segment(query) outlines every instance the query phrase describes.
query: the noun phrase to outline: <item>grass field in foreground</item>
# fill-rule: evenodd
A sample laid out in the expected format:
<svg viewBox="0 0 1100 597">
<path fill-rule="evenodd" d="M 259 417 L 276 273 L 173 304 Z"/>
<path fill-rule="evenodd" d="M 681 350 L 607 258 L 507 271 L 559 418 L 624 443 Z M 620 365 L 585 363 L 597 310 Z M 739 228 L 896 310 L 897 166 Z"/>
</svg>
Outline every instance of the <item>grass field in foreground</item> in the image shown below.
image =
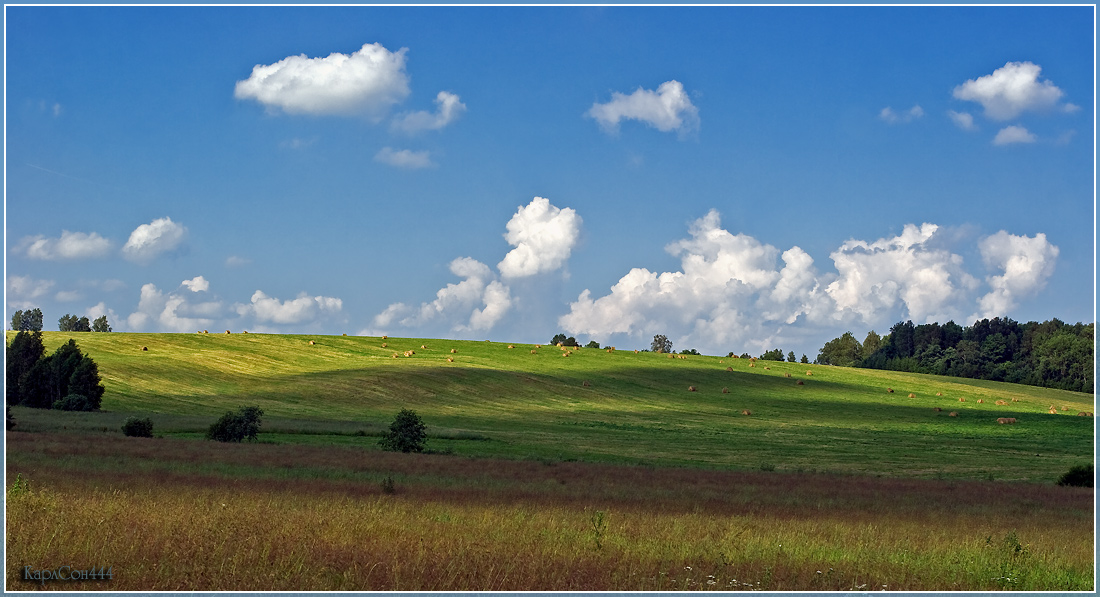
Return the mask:
<svg viewBox="0 0 1100 597">
<path fill-rule="evenodd" d="M 52 590 L 849 590 L 1093 590 L 1093 490 L 1021 483 L 929 480 L 751 471 L 740 472 L 571 462 L 495 460 L 448 455 L 384 453 L 353 447 L 254 444 L 232 445 L 182 439 L 137 439 L 105 433 L 8 432 L 8 474 L 29 480 L 29 488 L 9 489 L 7 505 L 7 589 L 28 590 L 41 585 L 19 580 L 23 565 L 41 569 L 66 563 L 112 567 L 112 580 L 42 584 Z"/>
<path fill-rule="evenodd" d="M 766 469 L 931 478 L 1013 480 L 1050 483 L 1072 466 L 1092 461 L 1095 419 L 1075 416 L 1094 409 L 1092 395 L 1009 384 L 915 374 L 772 362 L 702 356 L 681 359 L 659 354 L 587 349 L 567 351 L 550 346 L 424 339 L 243 334 L 74 334 L 45 332 L 48 352 L 72 337 L 97 361 L 106 389 L 102 413 L 76 414 L 13 409 L 20 429 L 102 430 L 115 435 L 126 415 L 149 415 L 158 435 L 198 438 L 221 413 L 245 405 L 260 405 L 265 412 L 262 442 L 336 444 L 376 449 L 377 436 L 401 407 L 414 409 L 429 424 L 429 448 L 467 456 L 592 461 L 730 469 Z M 1016 417 L 1017 425 L 997 425 L 997 417 Z"/>
</svg>

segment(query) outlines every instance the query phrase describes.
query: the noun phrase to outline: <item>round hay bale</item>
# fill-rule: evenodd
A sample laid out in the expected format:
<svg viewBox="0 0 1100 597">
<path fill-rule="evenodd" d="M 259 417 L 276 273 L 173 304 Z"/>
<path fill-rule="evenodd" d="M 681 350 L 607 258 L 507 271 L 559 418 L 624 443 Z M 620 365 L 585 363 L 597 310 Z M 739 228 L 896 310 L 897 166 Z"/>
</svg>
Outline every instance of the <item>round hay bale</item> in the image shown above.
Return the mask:
<svg viewBox="0 0 1100 597">
<path fill-rule="evenodd" d="M 942 396 L 942 392 L 938 392 L 937 391 L 936 396 Z"/>
<path fill-rule="evenodd" d="M 731 372 L 733 371 L 733 368 L 730 366 L 729 365 L 726 369 L 726 371 Z"/>
<path fill-rule="evenodd" d="M 529 352 L 532 354 L 537 354 L 537 351 L 533 349 Z"/>
<path fill-rule="evenodd" d="M 942 412 L 942 408 L 938 407 L 933 407 L 933 411 L 936 412 Z"/>
<path fill-rule="evenodd" d="M 949 413 L 950 418 L 951 417 L 957 417 L 958 415 L 958 413 L 954 411 L 953 411 Z"/>
<path fill-rule="evenodd" d="M 315 341 L 311 340 L 310 342 L 309 340 L 309 345 L 315 345 Z"/>
<path fill-rule="evenodd" d="M 802 387 L 804 385 L 804 381 L 800 380 L 795 384 Z"/>
<path fill-rule="evenodd" d="M 807 376 L 812 376 L 813 374 L 813 372 L 809 370 L 806 373 Z"/>
<path fill-rule="evenodd" d="M 1068 409 L 1068 407 L 1063 405 L 1061 408 L 1062 411 L 1067 411 Z"/>
<path fill-rule="evenodd" d="M 556 344 L 557 347 L 561 347 L 564 345 L 560 342 L 559 342 L 557 343 Z"/>
<path fill-rule="evenodd" d="M 421 347 L 421 349 L 427 349 L 427 346 L 422 344 Z"/>
<path fill-rule="evenodd" d="M 451 350 L 450 348 L 450 353 L 454 354 L 457 353 L 457 350 L 453 348 Z"/>
<path fill-rule="evenodd" d="M 889 393 L 894 393 L 894 392 L 893 388 L 889 388 L 888 386 L 887 391 Z"/>
<path fill-rule="evenodd" d="M 750 362 L 754 363 L 756 362 L 756 358 L 754 357 L 750 357 Z"/>
<path fill-rule="evenodd" d="M 908 396 L 908 398 L 914 398 L 917 396 L 913 393 L 909 393 Z"/>
<path fill-rule="evenodd" d="M 395 351 L 392 356 L 392 358 L 397 359 L 398 357 L 398 355 Z"/>
<path fill-rule="evenodd" d="M 1053 409 L 1049 409 L 1049 414 L 1057 414 L 1058 411 L 1057 410 L 1052 408 Z"/>
<path fill-rule="evenodd" d="M 148 350 L 147 346 L 142 346 L 141 349 L 141 351 L 148 351 Z"/>
<path fill-rule="evenodd" d="M 958 401 L 961 402 L 966 402 L 966 399 L 964 398 L 959 398 Z"/>
<path fill-rule="evenodd" d="M 568 352 L 563 352 L 562 355 L 563 357 L 567 357 L 571 354 Z"/>
<path fill-rule="evenodd" d="M 1087 417 L 1088 415 L 1088 413 L 1084 412 L 1079 412 L 1077 416 L 1083 417 Z"/>
<path fill-rule="evenodd" d="M 1018 398 L 1012 398 L 1011 401 L 1014 402 L 1018 402 L 1021 400 Z"/>
<path fill-rule="evenodd" d="M 755 368 L 755 363 L 750 362 L 750 368 Z"/>
<path fill-rule="evenodd" d="M 381 337 L 383 340 L 388 339 L 388 336 L 384 335 Z"/>
<path fill-rule="evenodd" d="M 514 347 L 514 345 L 510 344 L 508 345 L 508 349 L 513 349 Z M 422 348 L 426 348 L 424 347 L 422 346 Z"/>
<path fill-rule="evenodd" d="M 454 358 L 452 357 L 446 357 L 446 361 L 449 362 L 454 362 Z"/>
<path fill-rule="evenodd" d="M 751 416 L 751 411 L 747 409 L 743 409 L 745 410 L 742 410 L 742 415 L 747 416 Z"/>
<path fill-rule="evenodd" d="M 225 333 L 227 335 L 231 334 L 230 330 L 226 330 Z"/>
<path fill-rule="evenodd" d="M 675 358 L 675 355 L 671 354 L 667 354 L 668 358 L 671 359 Z"/>
<path fill-rule="evenodd" d="M 345 333 L 341 334 L 345 337 L 348 335 Z"/>
<path fill-rule="evenodd" d="M 383 342 L 381 345 L 382 348 L 386 348 L 388 347 L 388 343 Z"/>
<path fill-rule="evenodd" d="M 250 333 L 246 330 L 245 330 L 241 333 L 246 334 Z"/>
<path fill-rule="evenodd" d="M 208 331 L 207 330 L 203 330 L 202 333 L 204 334 L 208 334 Z"/>
<path fill-rule="evenodd" d="M 689 392 L 693 392 L 697 391 L 696 387 L 694 386 L 689 386 L 688 389 Z"/>
<path fill-rule="evenodd" d="M 729 391 L 728 387 L 723 387 L 722 392 L 724 394 L 728 394 L 729 392 Z"/>
<path fill-rule="evenodd" d="M 582 382 L 582 386 L 585 387 L 590 387 L 590 383 L 586 380 Z"/>
<path fill-rule="evenodd" d="M 770 370 L 770 367 L 765 366 L 764 369 L 766 370 Z"/>
<path fill-rule="evenodd" d="M 536 349 L 541 347 L 541 345 L 537 344 L 535 346 Z"/>
<path fill-rule="evenodd" d="M 788 372 L 784 373 L 784 375 L 786 378 L 790 378 L 792 377 L 790 373 Z"/>
</svg>

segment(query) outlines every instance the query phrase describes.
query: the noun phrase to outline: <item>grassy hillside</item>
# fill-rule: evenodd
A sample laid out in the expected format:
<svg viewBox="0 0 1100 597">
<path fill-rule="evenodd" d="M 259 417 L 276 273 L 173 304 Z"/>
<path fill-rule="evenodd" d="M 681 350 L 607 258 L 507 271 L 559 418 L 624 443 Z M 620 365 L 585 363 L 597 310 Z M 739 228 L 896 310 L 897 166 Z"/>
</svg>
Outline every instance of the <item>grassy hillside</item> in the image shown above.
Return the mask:
<svg viewBox="0 0 1100 597">
<path fill-rule="evenodd" d="M 583 460 L 719 468 L 835 472 L 897 476 L 1021 480 L 1049 483 L 1072 465 L 1092 461 L 1094 421 L 1076 413 L 1095 410 L 1091 395 L 1000 383 L 892 372 L 794 364 L 699 356 L 672 359 L 668 355 L 587 349 L 565 351 L 556 347 L 451 340 L 249 334 L 74 334 L 45 332 L 47 352 L 73 337 L 97 361 L 106 388 L 102 413 L 58 418 L 62 414 L 16 409 L 23 430 L 56 426 L 104 427 L 114 434 L 127 414 L 150 413 L 159 434 L 197 437 L 219 414 L 242 405 L 260 405 L 266 413 L 263 440 L 284 443 L 334 443 L 375 447 L 377 435 L 401 408 L 415 409 L 429 425 L 429 448 L 468 455 L 555 460 Z M 1016 417 L 1017 425 L 998 425 L 997 417 Z"/>
</svg>

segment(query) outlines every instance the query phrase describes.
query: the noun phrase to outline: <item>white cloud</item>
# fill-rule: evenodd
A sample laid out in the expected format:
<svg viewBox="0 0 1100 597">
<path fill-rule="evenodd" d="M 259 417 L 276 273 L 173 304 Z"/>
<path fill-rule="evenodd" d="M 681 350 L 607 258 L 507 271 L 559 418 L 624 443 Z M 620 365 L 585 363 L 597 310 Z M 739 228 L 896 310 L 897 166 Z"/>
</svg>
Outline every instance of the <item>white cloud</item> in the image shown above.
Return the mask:
<svg viewBox="0 0 1100 597">
<path fill-rule="evenodd" d="M 48 294 L 56 282 L 49 280 L 39 280 L 26 276 L 8 276 L 7 283 L 6 301 L 9 307 L 17 310 L 38 307 L 35 301 Z"/>
<path fill-rule="evenodd" d="M 252 295 L 250 304 L 237 304 L 233 306 L 238 314 L 243 317 L 251 316 L 258 322 L 264 323 L 287 324 L 299 324 L 313 321 L 321 317 L 336 314 L 342 310 L 342 300 L 338 298 L 319 296 L 311 297 L 304 293 L 300 294 L 297 298 L 281 301 L 276 298 L 267 296 L 264 292 L 258 290 Z"/>
<path fill-rule="evenodd" d="M 84 313 L 92 322 L 102 316 L 106 316 L 109 324 L 114 331 L 119 331 L 117 327 L 121 321 L 119 317 L 115 311 L 107 307 L 104 301 L 85 309 Z"/>
<path fill-rule="evenodd" d="M 209 287 L 209 282 L 201 275 L 189 280 L 185 280 L 180 284 L 194 292 L 208 291 Z"/>
<path fill-rule="evenodd" d="M 900 114 L 896 112 L 890 107 L 883 108 L 880 112 L 879 117 L 884 121 L 890 124 L 903 123 L 909 123 L 916 119 L 923 117 L 924 113 L 923 109 L 918 105 L 914 105 L 913 107 Z"/>
<path fill-rule="evenodd" d="M 126 317 L 126 324 L 129 330 L 135 332 L 187 332 L 210 327 L 216 319 L 223 317 L 225 313 L 223 305 L 219 300 L 193 304 L 188 301 L 186 296 L 176 293 L 163 293 L 152 282 L 142 286 L 137 310 Z"/>
<path fill-rule="evenodd" d="M 69 260 L 106 257 L 111 249 L 111 242 L 94 232 L 90 233 L 74 232 L 63 230 L 59 239 L 47 238 L 40 235 L 22 239 L 16 249 L 17 252 L 25 252 L 28 258 L 43 260 Z"/>
<path fill-rule="evenodd" d="M 55 295 L 55 299 L 59 302 L 73 302 L 80 299 L 84 296 L 79 291 L 73 290 L 68 291 L 60 291 Z"/>
<path fill-rule="evenodd" d="M 1018 299 L 1033 296 L 1045 286 L 1047 280 L 1053 273 L 1059 249 L 1047 241 L 1045 234 L 1039 233 L 1034 237 L 1012 235 L 1003 230 L 981 240 L 978 245 L 985 265 L 992 270 L 1002 271 L 1003 275 L 991 276 L 985 278 L 992 290 L 979 299 L 979 313 L 971 319 L 976 319 L 1006 316 L 1017 305 Z"/>
<path fill-rule="evenodd" d="M 937 225 L 926 223 L 919 227 L 907 223 L 901 235 L 872 242 L 849 240 L 831 254 L 839 276 L 825 288 L 825 292 L 835 301 L 838 311 L 855 313 L 865 322 L 875 322 L 885 313 L 891 313 L 899 304 L 905 306 L 908 317 L 921 323 L 938 320 L 945 321 L 954 317 L 965 293 L 976 288 L 977 281 L 962 269 L 962 258 L 944 249 L 936 248 L 933 238 L 938 229 Z"/>
<path fill-rule="evenodd" d="M 947 113 L 953 123 L 961 129 L 970 131 L 978 129 L 974 123 L 973 115 L 965 112 L 957 112 L 952 110 L 948 110 Z"/>
<path fill-rule="evenodd" d="M 234 95 L 239 99 L 255 99 L 270 109 L 277 108 L 292 114 L 349 115 L 364 115 L 377 121 L 383 117 L 393 105 L 403 101 L 409 94 L 409 79 L 405 69 L 406 47 L 392 53 L 380 44 L 364 44 L 361 49 L 349 55 L 334 53 L 324 58 L 309 58 L 304 55 L 292 56 L 270 65 L 256 65 L 248 79 L 237 82 Z"/>
<path fill-rule="evenodd" d="M 992 74 L 969 80 L 954 89 L 953 96 L 958 99 L 977 102 L 983 106 L 987 117 L 996 120 L 1009 120 L 1015 118 L 1025 111 L 1049 111 L 1055 109 L 1065 93 L 1049 80 L 1039 81 L 1041 67 L 1030 62 L 1009 62 L 1003 67 L 995 70 Z M 1078 108 L 1071 104 L 1064 104 L 1061 109 L 1068 112 Z"/>
<path fill-rule="evenodd" d="M 374 157 L 375 161 L 397 167 L 408 169 L 418 169 L 431 167 L 435 165 L 430 159 L 430 155 L 429 151 L 395 150 L 389 147 L 384 147 Z"/>
<path fill-rule="evenodd" d="M 230 256 L 226 259 L 225 266 L 228 268 L 237 268 L 245 266 L 251 264 L 253 260 L 243 257 L 234 255 Z"/>
<path fill-rule="evenodd" d="M 147 224 L 140 225 L 131 234 L 127 242 L 122 249 L 123 254 L 127 259 L 140 263 L 148 263 L 160 255 L 178 248 L 183 242 L 187 233 L 186 227 L 173 222 L 170 218 L 164 217 Z"/>
<path fill-rule="evenodd" d="M 482 331 L 492 328 L 511 307 L 510 288 L 494 279 L 489 266 L 469 257 L 461 257 L 451 261 L 449 268 L 452 274 L 463 279 L 460 283 L 449 283 L 437 292 L 435 300 L 429 303 L 422 303 L 418 309 L 402 303 L 393 303 L 373 319 L 373 327 L 385 331 L 395 326 L 413 328 L 440 321 L 449 326 L 451 331 L 460 332 Z"/>
<path fill-rule="evenodd" d="M 504 236 L 508 243 L 514 247 L 497 266 L 504 278 L 518 278 L 559 269 L 569 257 L 578 239 L 582 220 L 572 208 L 561 209 L 553 205 L 546 198 L 536 197 L 526 206 L 521 206 L 506 225 L 507 232 Z"/>
<path fill-rule="evenodd" d="M 1013 125 L 1004 128 L 1000 130 L 991 143 L 998 146 L 1023 143 L 1033 143 L 1038 139 L 1035 135 L 1031 133 L 1025 128 L 1020 126 Z"/>
<path fill-rule="evenodd" d="M 403 131 L 410 134 L 429 130 L 439 130 L 456 120 L 466 111 L 466 105 L 461 102 L 459 96 L 445 91 L 440 91 L 437 95 L 435 102 L 439 110 L 434 114 L 424 111 L 418 111 L 397 116 L 391 125 L 393 129 Z"/>
<path fill-rule="evenodd" d="M 617 133 L 620 121 L 626 119 L 638 120 L 663 132 L 678 131 L 682 136 L 699 128 L 698 110 L 691 102 L 681 83 L 675 80 L 670 80 L 660 85 L 656 92 L 639 88 L 630 95 L 613 92 L 611 101 L 603 104 L 594 103 L 586 115 L 595 119 L 606 132 Z"/>
</svg>

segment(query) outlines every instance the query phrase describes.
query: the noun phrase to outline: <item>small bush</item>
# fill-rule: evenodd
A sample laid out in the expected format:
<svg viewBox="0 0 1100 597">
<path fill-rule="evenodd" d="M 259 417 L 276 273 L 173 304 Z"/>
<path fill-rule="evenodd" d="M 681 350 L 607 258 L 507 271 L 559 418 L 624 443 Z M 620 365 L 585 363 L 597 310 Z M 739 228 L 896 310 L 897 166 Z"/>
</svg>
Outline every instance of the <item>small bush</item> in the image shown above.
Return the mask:
<svg viewBox="0 0 1100 597">
<path fill-rule="evenodd" d="M 1069 471 L 1062 475 L 1057 484 L 1061 486 L 1090 487 L 1094 487 L 1094 464 L 1087 465 L 1079 465 L 1072 467 Z"/>
<path fill-rule="evenodd" d="M 96 410 L 97 405 L 93 403 L 90 399 L 83 395 L 79 394 L 68 394 L 65 398 L 55 401 L 52 406 L 53 410 L 72 411 L 89 411 Z"/>
<path fill-rule="evenodd" d="M 241 407 L 237 413 L 229 411 L 210 427 L 206 435 L 207 439 L 225 442 L 240 442 L 246 439 L 251 441 L 255 440 L 260 428 L 263 411 L 258 407 Z"/>
<path fill-rule="evenodd" d="M 389 475 L 382 480 L 381 484 L 381 488 L 384 494 L 394 494 L 396 491 L 396 487 L 394 479 Z"/>
<path fill-rule="evenodd" d="M 153 422 L 148 418 L 128 417 L 122 426 L 122 430 L 125 436 L 132 437 L 144 437 L 149 438 L 153 437 Z"/>
<path fill-rule="evenodd" d="M 391 424 L 388 431 L 384 433 L 379 443 L 385 451 L 413 452 L 422 453 L 426 439 L 426 426 L 423 421 L 415 412 L 408 409 L 402 409 Z"/>
</svg>

